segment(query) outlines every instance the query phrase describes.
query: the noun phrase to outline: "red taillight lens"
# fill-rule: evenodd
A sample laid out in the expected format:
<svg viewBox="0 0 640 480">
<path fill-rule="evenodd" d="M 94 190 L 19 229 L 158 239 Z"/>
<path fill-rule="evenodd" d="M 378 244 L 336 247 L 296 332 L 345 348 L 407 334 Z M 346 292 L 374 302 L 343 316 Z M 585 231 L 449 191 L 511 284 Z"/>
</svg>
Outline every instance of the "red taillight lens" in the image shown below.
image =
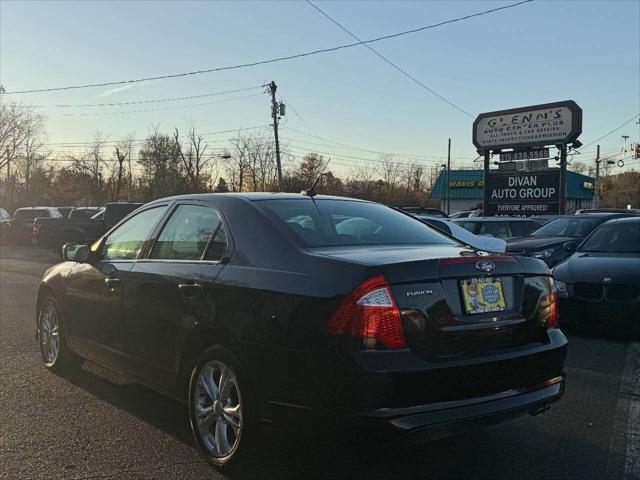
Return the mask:
<svg viewBox="0 0 640 480">
<path fill-rule="evenodd" d="M 548 307 L 549 311 L 546 322 L 547 329 L 557 328 L 558 324 L 559 317 L 559 313 L 558 296 L 556 289 L 553 283 L 553 279 L 549 276 L 550 288 L 550 292 L 545 298 L 548 302 Z"/>
<path fill-rule="evenodd" d="M 391 349 L 406 348 L 407 346 L 402 326 L 400 312 L 385 276 L 378 276 L 366 281 L 353 291 L 344 301 L 328 322 L 327 331 L 333 335 L 344 335 L 376 339 L 386 347 Z"/>
</svg>

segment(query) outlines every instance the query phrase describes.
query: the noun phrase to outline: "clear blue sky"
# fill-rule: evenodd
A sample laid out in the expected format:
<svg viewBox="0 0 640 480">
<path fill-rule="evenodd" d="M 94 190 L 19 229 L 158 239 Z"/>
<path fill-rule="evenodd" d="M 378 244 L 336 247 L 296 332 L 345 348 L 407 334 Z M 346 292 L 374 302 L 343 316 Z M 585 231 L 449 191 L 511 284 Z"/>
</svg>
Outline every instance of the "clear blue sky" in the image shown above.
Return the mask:
<svg viewBox="0 0 640 480">
<path fill-rule="evenodd" d="M 138 78 L 248 62 L 349 43 L 354 40 L 304 2 L 153 2 L 111 2 L 1 1 L 0 6 L 0 81 L 8 91 Z M 474 115 L 481 112 L 573 98 L 584 110 L 583 144 L 589 143 L 640 111 L 640 1 L 537 1 L 504 11 L 372 45 L 431 88 Z M 321 137 L 369 149 L 427 156 L 424 164 L 439 164 L 446 155 L 447 137 L 452 137 L 454 166 L 468 165 L 475 154 L 471 141 L 472 119 L 422 89 L 361 46 L 353 48 L 264 66 L 147 83 L 123 89 L 101 88 L 21 95 L 11 97 L 35 105 L 121 102 L 193 95 L 256 86 L 275 79 L 283 97 Z M 202 133 L 269 123 L 268 96 L 260 95 L 198 107 L 125 114 L 62 116 L 71 113 L 103 113 L 185 106 L 260 93 L 256 90 L 231 95 L 168 103 L 65 109 L 46 108 L 49 142 L 88 141 L 97 129 L 115 140 L 131 132 L 142 139 L 153 123 L 168 131 L 192 121 Z M 511 3 L 479 1 L 361 2 L 321 2 L 317 5 L 361 38 L 369 38 L 430 24 Z M 342 174 L 356 161 L 345 156 L 371 157 L 366 152 L 301 142 L 322 142 L 289 129 L 311 133 L 306 125 L 289 109 L 282 134 L 294 154 L 315 149 L 332 153 Z M 639 125 L 634 122 L 602 141 L 604 152 L 621 148 L 623 134 L 640 141 Z M 587 149 L 580 160 L 592 162 L 595 146 Z M 230 134 L 207 137 L 211 140 L 227 140 Z"/>
</svg>

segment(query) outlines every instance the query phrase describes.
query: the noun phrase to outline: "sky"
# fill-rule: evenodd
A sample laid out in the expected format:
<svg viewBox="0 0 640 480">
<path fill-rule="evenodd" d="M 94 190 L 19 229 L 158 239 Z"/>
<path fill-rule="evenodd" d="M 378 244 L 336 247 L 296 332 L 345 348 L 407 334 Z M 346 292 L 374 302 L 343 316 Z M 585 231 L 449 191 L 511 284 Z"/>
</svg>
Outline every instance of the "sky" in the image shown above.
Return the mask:
<svg viewBox="0 0 640 480">
<path fill-rule="evenodd" d="M 583 108 L 582 144 L 589 144 L 640 113 L 640 1 L 548 1 L 538 0 L 506 10 L 372 44 L 379 52 L 467 114 L 414 83 L 363 46 L 247 68 L 118 86 L 2 96 L 37 107 L 46 117 L 49 144 L 87 142 L 98 132 L 115 141 L 129 134 L 143 139 L 154 125 L 167 132 L 192 124 L 203 134 L 266 125 L 258 130 L 270 136 L 270 99 L 260 86 L 275 80 L 280 98 L 289 107 L 281 125 L 282 144 L 297 157 L 314 150 L 332 158 L 334 172 L 346 174 L 355 167 L 376 168 L 375 151 L 392 152 L 398 161 L 434 166 L 446 160 L 448 138 L 452 139 L 452 168 L 469 167 L 477 156 L 471 141 L 472 123 L 477 113 L 571 99 Z M 217 2 L 161 1 L 78 1 L 1 1 L 0 6 L 0 82 L 7 92 L 142 78 L 270 59 L 354 42 L 353 38 L 304 1 Z M 316 5 L 357 36 L 367 39 L 429 25 L 516 2 L 472 1 L 321 1 Z M 640 126 L 636 119 L 600 141 L 604 155 L 619 154 L 624 145 L 622 135 L 629 135 L 628 143 L 640 141 Z M 111 106 L 56 108 L 50 106 L 144 101 L 243 90 L 239 92 L 177 101 Z M 212 152 L 223 148 L 234 133 L 219 133 L 206 136 Z M 593 163 L 596 144 L 586 147 L 576 160 Z M 50 145 L 54 156 L 80 147 L 69 145 Z M 640 167 L 638 160 L 624 168 Z"/>
</svg>

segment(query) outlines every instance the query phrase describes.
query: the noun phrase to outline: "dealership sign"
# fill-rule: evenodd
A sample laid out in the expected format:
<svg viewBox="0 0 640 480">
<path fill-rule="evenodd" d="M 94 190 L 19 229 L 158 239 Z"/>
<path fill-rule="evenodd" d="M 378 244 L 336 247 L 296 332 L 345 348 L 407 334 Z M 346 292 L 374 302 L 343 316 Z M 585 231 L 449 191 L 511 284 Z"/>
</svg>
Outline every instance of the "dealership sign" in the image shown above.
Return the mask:
<svg viewBox="0 0 640 480">
<path fill-rule="evenodd" d="M 551 170 L 529 173 L 493 173 L 486 178 L 485 185 L 485 196 L 486 202 L 484 215 L 488 216 L 495 215 L 536 215 L 555 214 L 559 213 L 560 170 Z"/>
<path fill-rule="evenodd" d="M 478 150 L 485 151 L 508 148 L 519 149 L 527 149 L 531 147 L 564 144 L 570 143 L 577 139 L 582 130 L 582 110 L 573 100 L 565 101 L 480 114 L 474 122 L 473 127 L 473 142 Z"/>
</svg>

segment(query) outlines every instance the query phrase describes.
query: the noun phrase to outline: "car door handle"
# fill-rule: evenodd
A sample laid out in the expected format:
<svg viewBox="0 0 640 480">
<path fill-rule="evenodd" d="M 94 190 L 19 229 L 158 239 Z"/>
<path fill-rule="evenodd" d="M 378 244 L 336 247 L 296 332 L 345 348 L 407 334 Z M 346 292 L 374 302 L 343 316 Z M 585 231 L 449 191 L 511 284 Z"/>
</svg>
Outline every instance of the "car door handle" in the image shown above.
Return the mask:
<svg viewBox="0 0 640 480">
<path fill-rule="evenodd" d="M 113 292 L 114 291 L 118 288 L 119 288 L 121 284 L 121 280 L 118 278 L 108 277 L 110 278 L 105 278 L 104 282 L 108 289 Z"/>
<path fill-rule="evenodd" d="M 199 284 L 195 283 L 190 283 L 188 284 L 178 284 L 178 288 L 184 297 L 191 298 L 195 296 L 201 292 L 203 288 L 203 286 Z"/>
</svg>

